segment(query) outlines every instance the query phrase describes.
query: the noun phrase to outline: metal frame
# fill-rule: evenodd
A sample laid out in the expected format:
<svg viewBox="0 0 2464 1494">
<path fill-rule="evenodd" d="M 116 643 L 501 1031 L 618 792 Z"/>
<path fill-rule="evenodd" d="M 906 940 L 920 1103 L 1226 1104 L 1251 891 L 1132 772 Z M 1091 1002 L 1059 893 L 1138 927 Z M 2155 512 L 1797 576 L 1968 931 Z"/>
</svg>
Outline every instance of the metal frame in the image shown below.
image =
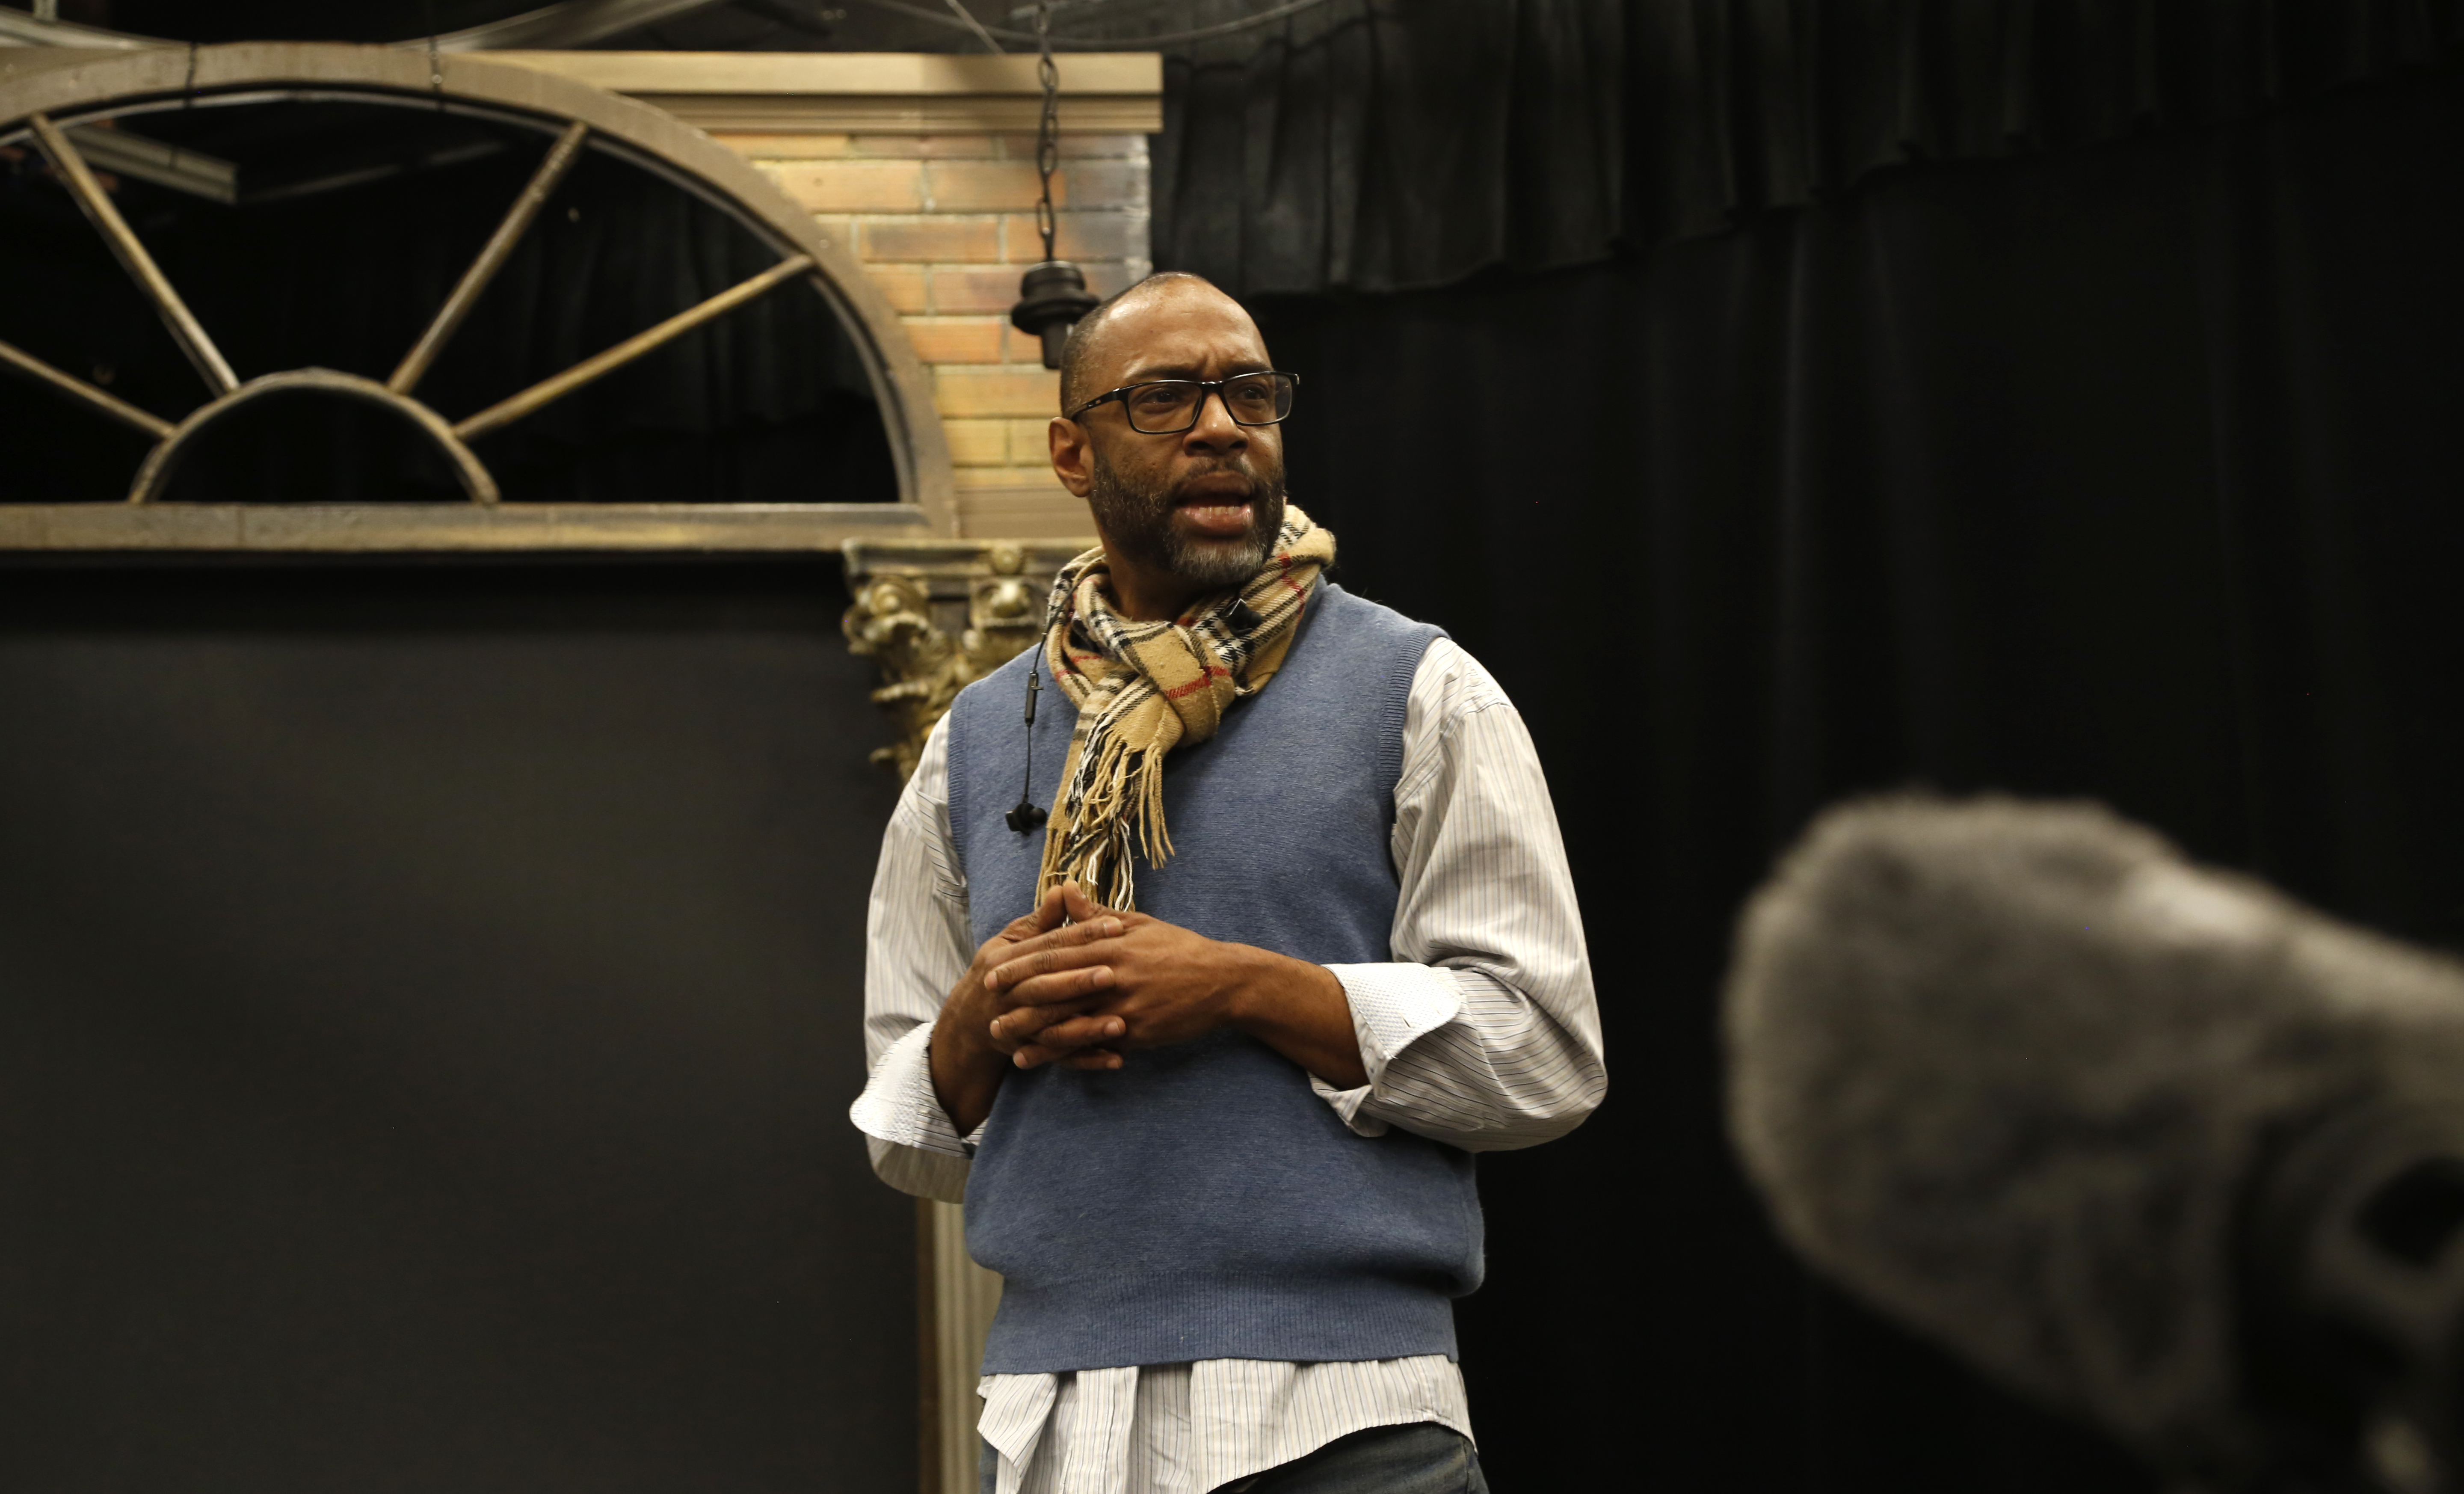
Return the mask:
<svg viewBox="0 0 2464 1494">
<path fill-rule="evenodd" d="M 0 75 L 0 144 L 28 140 L 45 154 L 208 384 L 209 400 L 174 426 L 3 342 L 0 363 L 157 439 L 122 506 L 0 504 L 0 549 L 425 550 L 510 549 L 826 550 L 854 536 L 951 534 L 955 517 L 950 460 L 925 373 L 893 310 L 818 224 L 734 153 L 653 109 L 561 77 L 464 56 L 429 58 L 387 50 L 315 44 L 248 43 L 195 51 L 50 53 Z M 425 332 L 385 384 L 323 369 L 291 369 L 242 382 L 94 177 L 67 129 L 87 121 L 271 99 L 334 99 L 437 108 L 516 123 L 554 137 L 540 166 Z M 495 486 L 467 442 L 526 416 L 697 326 L 793 279 L 813 285 L 832 305 L 865 361 L 886 423 L 904 501 L 896 504 L 653 505 L 556 506 L 553 518 L 498 503 Z M 658 174 L 728 212 L 781 253 L 781 263 L 491 407 L 451 424 L 411 393 L 583 149 L 604 149 Z M 363 400 L 396 411 L 428 435 L 454 467 L 471 505 L 210 506 L 157 503 L 187 440 L 234 407 L 271 393 L 305 391 Z"/>
<path fill-rule="evenodd" d="M 1227 417 L 1238 425 L 1254 428 L 1279 424 L 1288 418 L 1300 381 L 1299 374 L 1279 370 L 1255 370 L 1212 381 L 1167 379 L 1143 381 L 1120 386 L 1092 398 L 1068 412 L 1067 418 L 1075 421 L 1097 406 L 1110 402 L 1120 402 L 1131 428 L 1140 434 L 1178 434 L 1193 429 L 1203 417 L 1204 406 L 1210 395 L 1223 403 Z M 1128 401 L 1137 390 L 1158 386 L 1194 387 L 1199 391 L 1187 425 L 1155 431 L 1139 426 Z M 1232 411 L 1224 387 L 1229 384 L 1256 377 L 1287 381 L 1281 385 L 1281 408 L 1270 419 L 1256 421 L 1243 420 Z"/>
</svg>

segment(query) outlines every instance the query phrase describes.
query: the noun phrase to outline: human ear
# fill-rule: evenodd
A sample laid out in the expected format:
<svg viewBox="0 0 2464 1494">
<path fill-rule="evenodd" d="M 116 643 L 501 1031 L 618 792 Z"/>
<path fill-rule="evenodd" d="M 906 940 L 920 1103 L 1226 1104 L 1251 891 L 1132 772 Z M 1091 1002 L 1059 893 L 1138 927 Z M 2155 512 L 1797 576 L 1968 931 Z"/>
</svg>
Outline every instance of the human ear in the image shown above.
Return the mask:
<svg viewBox="0 0 2464 1494">
<path fill-rule="evenodd" d="M 1089 430 L 1079 423 L 1065 417 L 1054 417 L 1048 425 L 1048 444 L 1053 470 L 1065 487 L 1076 496 L 1085 498 L 1091 490 L 1091 455 Z"/>
</svg>

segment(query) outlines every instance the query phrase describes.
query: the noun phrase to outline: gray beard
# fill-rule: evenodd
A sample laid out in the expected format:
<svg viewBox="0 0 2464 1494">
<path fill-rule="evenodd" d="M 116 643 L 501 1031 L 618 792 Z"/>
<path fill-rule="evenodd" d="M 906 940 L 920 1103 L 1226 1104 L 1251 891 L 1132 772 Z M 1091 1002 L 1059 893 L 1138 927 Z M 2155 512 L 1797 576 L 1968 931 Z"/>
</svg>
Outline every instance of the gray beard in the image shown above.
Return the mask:
<svg viewBox="0 0 2464 1494">
<path fill-rule="evenodd" d="M 1092 454 L 1089 502 L 1111 547 L 1136 562 L 1165 572 L 1204 591 L 1228 589 L 1245 583 L 1264 567 L 1281 532 L 1286 493 L 1280 480 L 1253 479 L 1251 535 L 1240 543 L 1194 543 L 1174 526 L 1172 494 L 1142 492 L 1124 482 L 1100 450 Z"/>
</svg>

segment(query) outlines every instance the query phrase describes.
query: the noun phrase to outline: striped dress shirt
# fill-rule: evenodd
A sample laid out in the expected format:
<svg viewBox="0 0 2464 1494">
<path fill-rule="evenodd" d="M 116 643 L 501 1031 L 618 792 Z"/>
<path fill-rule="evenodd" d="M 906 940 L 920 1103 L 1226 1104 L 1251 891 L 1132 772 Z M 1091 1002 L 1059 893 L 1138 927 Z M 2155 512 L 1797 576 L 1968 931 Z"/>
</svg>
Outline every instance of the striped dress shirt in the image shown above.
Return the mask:
<svg viewBox="0 0 2464 1494">
<path fill-rule="evenodd" d="M 1346 992 L 1369 1084 L 1342 1090 L 1311 1076 L 1312 1088 L 1354 1133 L 1375 1137 L 1395 1126 L 1474 1152 L 1528 1147 L 1572 1131 L 1605 1093 L 1601 1035 L 1585 944 L 1553 807 L 1523 720 L 1492 677 L 1455 643 L 1440 637 L 1421 658 L 1408 698 L 1391 847 L 1399 886 L 1388 963 L 1328 966 Z M 998 1494 L 1204 1494 L 1366 1428 L 1431 1420 L 1471 1436 L 1463 1379 L 1451 1359 L 1432 1355 L 1386 1361 L 1302 1364 L 1233 1360 L 983 1377 L 980 1433 L 998 1456 Z M 927 1044 L 943 1002 L 973 959 L 966 890 L 948 824 L 946 720 L 935 728 L 886 831 L 869 910 L 866 1033 L 869 1081 L 850 1111 L 882 1178 L 906 1192 L 959 1202 L 977 1139 L 957 1135 L 933 1087 Z"/>
</svg>

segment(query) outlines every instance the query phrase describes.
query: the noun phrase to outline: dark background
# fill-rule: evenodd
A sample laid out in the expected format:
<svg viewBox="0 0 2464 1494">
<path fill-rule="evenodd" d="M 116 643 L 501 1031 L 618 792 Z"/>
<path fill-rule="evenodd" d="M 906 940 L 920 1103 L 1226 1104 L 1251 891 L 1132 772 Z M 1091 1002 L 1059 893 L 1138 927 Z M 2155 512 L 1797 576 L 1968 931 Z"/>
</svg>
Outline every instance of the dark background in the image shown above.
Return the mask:
<svg viewBox="0 0 2464 1494">
<path fill-rule="evenodd" d="M 1912 782 L 2094 797 L 2361 922 L 2453 948 L 2464 943 L 2456 594 L 2463 263 L 2464 7 L 2453 0 L 1998 0 L 1994 3 L 1721 0 L 1336 0 L 1265 31 L 1168 49 L 1167 130 L 1155 140 L 1155 257 L 1253 297 L 1278 362 L 1308 380 L 1289 435 L 1294 494 L 1340 533 L 1345 584 L 1449 626 L 1514 692 L 1551 772 L 1593 935 L 1614 1077 L 1608 1105 L 1568 1141 L 1483 1161 L 1494 1270 L 1462 1319 L 1484 1456 L 1498 1489 L 1641 1488 L 1981 1493 L 2150 1487 L 2112 1448 L 2015 1401 L 1805 1277 L 1773 1241 L 1722 1136 L 1713 1000 L 1737 902 L 1814 809 L 1842 794 Z M 1120 39 L 1243 13 L 1242 0 L 1186 0 L 1120 11 Z M 770 23 L 737 41 L 683 27 L 665 45 L 810 45 Z M 743 3 L 705 18 L 750 28 Z"/>
<path fill-rule="evenodd" d="M 1780 1252 L 1734 1166 L 1723 1131 L 1714 1001 L 1735 908 L 1813 810 L 1843 795 L 1913 783 L 2095 798 L 2369 926 L 2463 947 L 2464 592 L 2459 591 L 2464 229 L 2464 73 L 2407 72 L 2238 120 L 1990 162 L 1897 165 L 1841 194 L 1577 269 L 1484 273 L 1442 290 L 1263 297 L 1257 306 L 1275 361 L 1308 380 L 1287 434 L 1294 496 L 1339 534 L 1344 584 L 1445 626 L 1498 674 L 1529 721 L 1556 795 L 1591 935 L 1609 1047 L 1610 1099 L 1571 1139 L 1482 1161 L 1493 1263 L 1488 1286 L 1463 1306 L 1463 1356 L 1485 1459 L 1497 1488 L 2034 1491 L 2153 1488 L 2116 1450 L 2022 1405 L 1809 1280 Z"/>
<path fill-rule="evenodd" d="M 912 1489 L 917 1395 L 913 1203 L 875 1181 L 845 1110 L 859 1088 L 863 905 L 894 783 L 864 758 L 882 731 L 864 700 L 872 670 L 844 648 L 837 565 L 402 565 L 0 569 L 0 1486 L 49 1491 Z"/>
</svg>

